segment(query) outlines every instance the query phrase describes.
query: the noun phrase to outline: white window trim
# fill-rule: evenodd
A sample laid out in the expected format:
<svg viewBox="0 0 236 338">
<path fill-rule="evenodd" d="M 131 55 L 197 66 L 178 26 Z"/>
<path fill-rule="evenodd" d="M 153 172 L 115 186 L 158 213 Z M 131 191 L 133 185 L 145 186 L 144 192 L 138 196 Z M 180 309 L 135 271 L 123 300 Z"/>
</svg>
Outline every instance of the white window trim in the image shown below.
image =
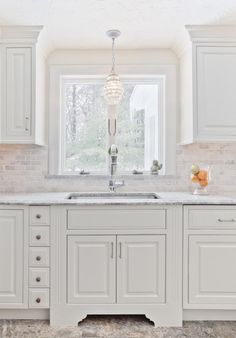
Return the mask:
<svg viewBox="0 0 236 338">
<path fill-rule="evenodd" d="M 160 111 L 164 111 L 163 116 L 159 115 L 159 130 L 162 141 L 161 149 L 159 149 L 159 153 L 163 155 L 158 158 L 164 163 L 163 175 L 175 175 L 176 169 L 176 65 L 123 65 L 117 67 L 119 75 L 125 78 L 126 82 L 130 79 L 145 80 L 145 84 L 150 79 L 150 83 L 162 79 L 160 82 L 160 90 L 163 90 L 164 102 L 158 102 L 161 104 Z M 49 161 L 49 175 L 72 176 L 78 175 L 78 173 L 66 173 L 61 171 L 62 165 L 62 152 L 60 139 L 62 127 L 61 124 L 61 101 L 60 103 L 61 78 L 74 76 L 82 80 L 92 78 L 105 79 L 108 67 L 110 66 L 104 65 L 51 65 L 49 73 Z M 100 173 L 106 176 L 106 173 Z M 99 173 L 95 173 L 97 176 Z"/>
</svg>

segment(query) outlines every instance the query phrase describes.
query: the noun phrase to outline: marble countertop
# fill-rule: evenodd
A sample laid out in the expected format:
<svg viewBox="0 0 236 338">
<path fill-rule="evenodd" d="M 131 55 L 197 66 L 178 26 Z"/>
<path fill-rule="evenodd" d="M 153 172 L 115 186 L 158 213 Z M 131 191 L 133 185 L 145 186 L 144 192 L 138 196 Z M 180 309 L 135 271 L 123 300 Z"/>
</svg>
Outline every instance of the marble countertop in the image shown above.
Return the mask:
<svg viewBox="0 0 236 338">
<path fill-rule="evenodd" d="M 165 204 L 172 205 L 184 204 L 188 205 L 195 204 L 203 204 L 236 205 L 236 193 L 229 196 L 219 195 L 197 196 L 191 194 L 187 192 L 155 192 L 161 198 L 152 200 L 138 199 L 127 200 L 125 199 L 113 199 L 105 198 L 97 199 L 85 198 L 77 200 L 75 199 L 70 200 L 70 199 L 65 198 L 71 193 L 67 192 L 50 192 L 44 193 L 38 192 L 40 193 L 28 193 L 6 194 L 0 194 L 0 204 L 5 205 L 123 205 L 127 204 L 132 205 L 161 205 Z"/>
</svg>

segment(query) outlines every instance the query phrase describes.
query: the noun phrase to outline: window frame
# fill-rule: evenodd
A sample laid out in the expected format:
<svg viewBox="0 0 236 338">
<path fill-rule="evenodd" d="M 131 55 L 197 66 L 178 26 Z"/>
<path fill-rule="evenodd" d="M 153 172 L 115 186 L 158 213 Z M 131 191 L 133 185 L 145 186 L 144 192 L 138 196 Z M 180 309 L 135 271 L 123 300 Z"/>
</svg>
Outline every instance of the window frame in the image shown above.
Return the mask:
<svg viewBox="0 0 236 338">
<path fill-rule="evenodd" d="M 148 71 L 140 72 L 140 66 L 126 65 L 128 66 L 120 66 L 118 72 L 121 78 L 126 82 L 142 81 L 147 84 L 149 80 L 153 84 L 158 82 L 161 95 L 159 95 L 158 105 L 161 105 L 158 110 L 159 115 L 158 134 L 160 139 L 158 152 L 160 153 L 159 159 L 163 164 L 163 172 L 161 176 L 166 175 L 174 175 L 176 166 L 175 160 L 176 146 L 176 65 L 163 66 L 142 66 L 141 68 Z M 83 177 L 79 173 L 63 171 L 62 154 L 63 149 L 61 140 L 62 123 L 61 100 L 61 80 L 68 78 L 73 78 L 78 79 L 82 82 L 86 81 L 90 82 L 98 81 L 104 83 L 106 75 L 107 66 L 75 65 L 77 66 L 67 65 L 51 65 L 49 72 L 49 132 L 49 176 L 78 176 Z M 110 172 L 90 172 L 90 176 L 108 176 Z M 119 172 L 119 175 L 124 175 L 135 176 L 130 172 Z M 144 171 L 144 175 L 149 173 Z"/>
</svg>

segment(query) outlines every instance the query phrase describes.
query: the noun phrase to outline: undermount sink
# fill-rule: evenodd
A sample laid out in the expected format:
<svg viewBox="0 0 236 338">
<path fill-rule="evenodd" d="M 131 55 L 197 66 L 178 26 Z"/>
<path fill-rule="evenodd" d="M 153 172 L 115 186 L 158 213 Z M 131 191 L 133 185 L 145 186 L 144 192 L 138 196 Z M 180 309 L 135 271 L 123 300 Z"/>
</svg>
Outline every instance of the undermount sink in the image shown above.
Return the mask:
<svg viewBox="0 0 236 338">
<path fill-rule="evenodd" d="M 155 193 L 71 193 L 65 198 L 70 200 L 75 199 L 124 199 L 128 200 L 133 199 L 149 199 L 147 200 L 159 199 L 160 197 Z"/>
</svg>

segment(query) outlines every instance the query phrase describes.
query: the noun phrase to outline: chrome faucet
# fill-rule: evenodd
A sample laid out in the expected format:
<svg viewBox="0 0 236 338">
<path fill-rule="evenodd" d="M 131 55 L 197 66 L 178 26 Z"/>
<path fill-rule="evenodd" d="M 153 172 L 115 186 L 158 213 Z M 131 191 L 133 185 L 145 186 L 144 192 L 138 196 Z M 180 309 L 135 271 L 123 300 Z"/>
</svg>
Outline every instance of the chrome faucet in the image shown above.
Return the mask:
<svg viewBox="0 0 236 338">
<path fill-rule="evenodd" d="M 109 191 L 112 192 L 116 192 L 117 187 L 120 187 L 125 185 L 124 180 L 118 180 L 116 179 L 117 165 L 118 149 L 116 145 L 114 144 L 110 147 L 109 151 L 110 159 L 110 172 L 109 187 Z"/>
</svg>

